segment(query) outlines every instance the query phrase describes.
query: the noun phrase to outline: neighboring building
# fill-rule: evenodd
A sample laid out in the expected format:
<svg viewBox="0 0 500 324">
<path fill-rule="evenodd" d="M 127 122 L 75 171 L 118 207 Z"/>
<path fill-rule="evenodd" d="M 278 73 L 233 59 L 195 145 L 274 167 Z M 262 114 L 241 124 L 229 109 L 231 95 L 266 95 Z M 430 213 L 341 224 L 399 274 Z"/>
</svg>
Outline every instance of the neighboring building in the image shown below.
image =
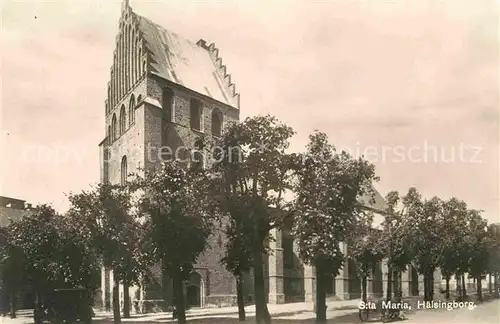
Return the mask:
<svg viewBox="0 0 500 324">
<path fill-rule="evenodd" d="M 15 222 L 20 220 L 24 217 L 30 213 L 31 205 L 24 200 L 13 198 L 8 197 L 0 196 L 0 228 L 8 226 L 11 222 Z M 33 308 L 32 295 L 31 286 L 25 285 L 22 292 L 19 294 L 18 305 L 19 308 Z M 0 302 L 4 301 L 6 300 L 4 294 L 5 292 L 3 288 L 3 279 L 0 273 Z M 0 310 L 6 306 L 4 305 L 0 305 Z"/>
<path fill-rule="evenodd" d="M 125 0 L 121 15 L 105 105 L 105 126 L 106 136 L 100 144 L 101 160 L 101 181 L 115 184 L 125 182 L 128 173 L 151 169 L 160 162 L 159 147 L 169 147 L 172 153 L 178 152 L 185 159 L 189 149 L 195 148 L 194 139 L 200 134 L 219 136 L 225 123 L 229 121 L 238 121 L 240 114 L 240 99 L 214 44 L 209 45 L 203 40 L 193 43 L 145 18 L 134 12 Z M 314 297 L 315 273 L 313 268 L 305 265 L 299 260 L 293 239 L 288 233 L 273 231 L 276 241 L 271 243 L 272 252 L 265 262 L 267 281 L 268 303 L 278 303 L 301 301 L 312 301 Z M 209 251 L 200 257 L 193 273 L 186 286 L 186 297 L 189 305 L 203 307 L 213 304 L 236 304 L 236 285 L 234 277 L 220 264 L 225 238 L 220 234 L 211 239 Z M 161 280 L 158 269 L 153 269 L 141 287 L 132 287 L 130 295 L 137 311 L 152 311 L 161 298 L 160 289 Z M 327 289 L 328 294 L 344 299 L 360 298 L 360 282 L 356 278 L 355 269 L 348 261 L 339 275 L 332 281 Z M 112 298 L 112 271 L 102 269 L 102 302 L 109 309 Z M 406 294 L 423 293 L 422 287 L 414 271 L 409 271 L 403 281 L 403 288 Z M 370 294 L 381 295 L 383 290 L 383 267 L 379 269 L 376 278 L 369 282 Z M 253 288 L 252 277 L 248 273 L 244 289 L 247 301 L 252 302 Z M 379 194 L 372 208 L 382 210 L 386 204 Z"/>
<path fill-rule="evenodd" d="M 28 214 L 32 204 L 27 204 L 25 200 L 1 196 L 0 197 L 0 227 L 5 227 L 9 225 L 11 221 L 15 221 L 19 220 L 23 217 Z"/>
</svg>

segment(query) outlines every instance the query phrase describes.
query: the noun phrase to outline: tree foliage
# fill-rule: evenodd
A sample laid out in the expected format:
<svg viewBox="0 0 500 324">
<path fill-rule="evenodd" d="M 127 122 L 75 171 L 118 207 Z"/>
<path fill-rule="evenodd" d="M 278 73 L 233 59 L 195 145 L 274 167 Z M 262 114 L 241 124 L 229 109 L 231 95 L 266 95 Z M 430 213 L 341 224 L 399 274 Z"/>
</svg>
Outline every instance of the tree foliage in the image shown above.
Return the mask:
<svg viewBox="0 0 500 324">
<path fill-rule="evenodd" d="M 131 284 L 139 282 L 139 278 L 144 268 L 140 261 L 140 243 L 142 235 L 142 229 L 132 213 L 132 200 L 128 187 L 103 183 L 92 190 L 70 195 L 69 198 L 71 205 L 68 215 L 74 223 L 79 225 L 79 233 L 81 237 L 91 243 L 97 252 L 104 266 L 114 271 L 114 275 L 123 283 Z"/>
<path fill-rule="evenodd" d="M 345 256 L 339 244 L 348 241 L 349 235 L 354 232 L 364 212 L 360 205 L 359 200 L 362 196 L 372 195 L 372 182 L 377 180 L 374 166 L 362 158 L 355 159 L 346 152 L 337 152 L 334 146 L 329 143 L 326 134 L 316 131 L 310 137 L 310 141 L 296 171 L 298 179 L 295 189 L 296 195 L 293 233 L 299 247 L 299 255 L 304 262 L 315 266 L 316 270 L 317 316 L 317 321 L 326 321 L 325 298 L 323 288 L 323 279 L 331 273 L 336 274 L 341 269 Z"/>
<path fill-rule="evenodd" d="M 151 259 L 161 263 L 163 268 L 174 281 L 174 291 L 176 307 L 179 322 L 185 322 L 185 311 L 182 282 L 188 278 L 197 259 L 207 246 L 207 240 L 211 233 L 213 222 L 213 212 L 211 199 L 207 193 L 210 189 L 208 176 L 204 170 L 199 168 L 184 168 L 175 161 L 170 163 L 164 163 L 155 171 L 146 173 L 145 178 L 137 178 L 133 186 L 143 194 L 140 199 L 138 205 L 140 212 L 147 216 L 145 222 L 146 236 L 149 240 L 147 244 L 151 250 Z"/>
<path fill-rule="evenodd" d="M 270 322 L 270 317 L 266 306 L 262 258 L 270 239 L 269 231 L 274 228 L 281 228 L 285 217 L 283 198 L 283 194 L 290 185 L 290 171 L 293 155 L 286 152 L 289 146 L 289 140 L 294 134 L 293 130 L 272 116 L 259 116 L 247 119 L 241 123 L 229 125 L 222 136 L 216 143 L 217 149 L 214 156 L 215 161 L 213 167 L 214 179 L 219 182 L 220 191 L 218 195 L 220 206 L 227 214 L 232 219 L 230 223 L 234 230 L 230 235 L 229 241 L 240 246 L 242 242 L 250 242 L 252 266 L 254 271 L 254 289 L 256 305 L 256 322 Z"/>
<path fill-rule="evenodd" d="M 11 240 L 10 245 L 18 248 L 22 251 L 25 264 L 25 272 L 28 280 L 41 292 L 56 288 L 67 288 L 82 287 L 93 289 L 97 287 L 99 278 L 96 257 L 92 248 L 85 239 L 79 236 L 78 227 L 67 218 L 58 214 L 48 205 L 36 206 L 31 213 L 19 221 L 12 223 L 8 228 Z"/>
<path fill-rule="evenodd" d="M 141 275 L 146 266 L 142 257 L 141 243 L 143 235 L 143 228 L 136 220 L 132 212 L 132 200 L 129 188 L 125 186 L 102 183 L 89 191 L 83 191 L 78 194 L 70 194 L 69 199 L 71 204 L 68 216 L 74 224 L 78 224 L 78 233 L 81 239 L 89 242 L 99 257 L 101 264 L 108 269 L 112 269 L 114 281 L 113 294 L 113 305 L 114 321 L 118 324 L 121 320 L 118 293 L 119 289 L 118 284 L 122 283 L 126 287 L 124 296 L 128 299 L 128 286 L 134 283 L 139 283 Z M 128 317 L 129 313 L 129 304 L 126 299 L 123 316 Z"/>
</svg>

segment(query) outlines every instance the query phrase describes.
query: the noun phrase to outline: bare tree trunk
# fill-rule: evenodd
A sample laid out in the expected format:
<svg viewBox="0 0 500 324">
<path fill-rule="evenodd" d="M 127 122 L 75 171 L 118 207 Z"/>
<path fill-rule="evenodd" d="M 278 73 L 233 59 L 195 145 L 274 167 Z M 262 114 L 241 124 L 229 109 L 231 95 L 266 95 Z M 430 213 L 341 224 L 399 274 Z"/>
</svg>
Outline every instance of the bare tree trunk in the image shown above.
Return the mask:
<svg viewBox="0 0 500 324">
<path fill-rule="evenodd" d="M 467 292 L 465 280 L 465 276 L 463 273 L 461 277 L 462 283 L 462 300 L 465 300 L 467 297 Z"/>
<path fill-rule="evenodd" d="M 10 318 L 14 319 L 14 318 L 18 317 L 16 316 L 17 306 L 17 294 L 14 288 L 13 290 L 10 292 Z"/>
<path fill-rule="evenodd" d="M 326 323 L 326 299 L 325 282 L 326 282 L 324 265 L 321 259 L 315 262 L 316 274 L 316 323 Z"/>
<path fill-rule="evenodd" d="M 367 301 L 367 277 L 365 274 L 362 279 L 362 300 L 365 304 Z"/>
<path fill-rule="evenodd" d="M 163 301 L 164 301 L 164 305 L 163 309 L 164 311 L 168 311 L 169 302 L 168 299 L 169 294 L 168 293 L 168 286 L 170 278 L 167 271 L 166 267 L 163 264 L 162 266 L 162 278 L 161 289 Z"/>
<path fill-rule="evenodd" d="M 261 251 L 260 246 L 254 248 L 253 264 L 254 272 L 254 290 L 255 298 L 256 320 L 257 324 L 263 323 L 267 324 L 271 323 L 271 318 L 267 307 L 265 291 L 265 285 L 263 271 L 263 257 Z"/>
<path fill-rule="evenodd" d="M 400 284 L 399 276 L 400 272 L 396 270 L 395 270 L 393 274 L 394 279 L 393 280 L 393 286 L 394 296 L 395 298 L 399 298 L 400 296 L 400 292 L 399 288 Z"/>
<path fill-rule="evenodd" d="M 500 290 L 499 283 L 499 279 L 500 275 L 497 271 L 494 275 L 494 281 L 495 293 L 495 297 L 499 297 Z"/>
<path fill-rule="evenodd" d="M 239 321 L 245 321 L 246 319 L 245 306 L 243 292 L 243 279 L 241 271 L 240 273 L 236 275 L 236 283 L 237 297 L 238 315 Z"/>
<path fill-rule="evenodd" d="M 392 298 L 392 280 L 393 282 L 392 275 L 392 266 L 389 262 L 388 264 L 387 281 L 387 294 L 386 298 L 387 300 L 391 300 Z"/>
<path fill-rule="evenodd" d="M 38 289 L 36 289 L 35 292 L 35 297 L 34 316 L 34 323 L 37 324 L 41 324 L 43 320 L 42 317 L 42 311 L 41 298 L 40 293 Z"/>
<path fill-rule="evenodd" d="M 428 297 L 429 293 L 428 288 L 429 286 L 428 281 L 429 283 L 428 273 L 426 272 L 425 271 L 423 275 L 424 287 L 424 301 L 429 301 Z"/>
<path fill-rule="evenodd" d="M 489 278 L 488 286 L 488 290 L 490 297 L 492 294 L 493 284 L 492 279 L 492 275 L 494 274 L 490 273 L 488 274 Z"/>
<path fill-rule="evenodd" d="M 123 314 L 123 318 L 130 318 L 130 299 L 129 284 L 125 283 L 124 284 L 123 286 L 124 290 L 124 299 Z"/>
<path fill-rule="evenodd" d="M 445 276 L 446 284 L 446 289 L 445 296 L 446 300 L 449 300 L 450 296 L 450 276 L 448 275 Z"/>
<path fill-rule="evenodd" d="M 399 271 L 398 274 L 398 283 L 399 281 L 398 288 L 398 296 L 401 300 L 403 296 L 402 281 L 402 271 Z"/>
<path fill-rule="evenodd" d="M 113 316 L 113 323 L 117 324 L 121 324 L 121 313 L 120 306 L 119 285 L 119 281 L 118 277 L 116 273 L 114 273 L 114 277 L 113 294 L 112 298 Z"/>
<path fill-rule="evenodd" d="M 482 291 L 482 280 L 481 275 L 478 275 L 476 280 L 477 284 L 477 292 L 478 300 L 481 301 L 483 300 Z"/>
<path fill-rule="evenodd" d="M 433 286 L 434 282 L 433 277 L 433 270 L 426 270 L 424 273 L 424 300 L 427 301 L 432 301 L 433 299 Z"/>
<path fill-rule="evenodd" d="M 175 311 L 177 315 L 177 320 L 179 324 L 185 324 L 186 322 L 186 313 L 184 299 L 184 288 L 182 279 L 180 273 L 177 273 L 173 278 L 173 288 L 175 303 Z"/>
<path fill-rule="evenodd" d="M 434 293 L 434 270 L 436 269 L 432 269 L 429 274 L 430 281 L 429 284 L 429 301 L 433 301 Z"/>
</svg>

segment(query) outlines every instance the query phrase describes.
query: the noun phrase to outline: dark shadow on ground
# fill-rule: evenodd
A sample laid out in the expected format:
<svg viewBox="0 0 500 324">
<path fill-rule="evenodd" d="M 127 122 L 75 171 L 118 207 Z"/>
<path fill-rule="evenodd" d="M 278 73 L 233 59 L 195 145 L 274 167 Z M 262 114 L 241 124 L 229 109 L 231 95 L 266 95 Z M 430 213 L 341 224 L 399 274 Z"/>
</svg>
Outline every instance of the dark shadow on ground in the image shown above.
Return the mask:
<svg viewBox="0 0 500 324">
<path fill-rule="evenodd" d="M 218 317 L 219 316 L 191 319 L 188 318 L 188 323 L 199 324 L 231 324 L 254 323 L 256 318 L 248 316 L 245 322 L 239 322 L 237 318 Z M 330 324 L 336 323 L 343 324 L 363 323 L 359 319 L 357 310 L 352 313 L 328 319 L 327 323 Z M 298 324 L 300 323 L 311 324 L 315 323 L 315 318 L 307 319 L 280 319 L 272 318 L 272 324 Z M 175 323 L 177 322 L 170 317 L 168 318 L 163 318 L 152 321 L 130 321 L 129 323 L 151 324 L 164 323 Z M 96 319 L 91 322 L 97 324 L 111 324 L 113 320 L 107 319 Z M 304 312 L 297 312 L 293 313 L 281 313 L 280 316 L 291 316 L 299 314 Z M 122 322 L 126 323 L 129 321 L 125 320 Z"/>
</svg>

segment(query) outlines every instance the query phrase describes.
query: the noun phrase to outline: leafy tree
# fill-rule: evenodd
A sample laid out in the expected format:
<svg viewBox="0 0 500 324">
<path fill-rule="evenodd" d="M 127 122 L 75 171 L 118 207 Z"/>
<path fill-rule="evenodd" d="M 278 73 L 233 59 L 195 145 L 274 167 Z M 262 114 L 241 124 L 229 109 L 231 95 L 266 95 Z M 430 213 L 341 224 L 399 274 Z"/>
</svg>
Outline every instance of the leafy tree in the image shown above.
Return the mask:
<svg viewBox="0 0 500 324">
<path fill-rule="evenodd" d="M 132 205 L 131 196 L 128 187 L 104 183 L 98 185 L 95 189 L 77 194 L 72 194 L 69 198 L 71 205 L 68 215 L 79 227 L 79 234 L 90 242 L 99 256 L 104 267 L 113 270 L 113 302 L 112 300 L 114 323 L 121 323 L 119 287 L 120 283 L 124 283 L 124 317 L 130 317 L 130 311 L 128 289 L 129 285 L 139 282 L 140 275 L 145 267 L 140 257 L 140 245 L 142 234 L 142 228 L 131 213 Z"/>
<path fill-rule="evenodd" d="M 222 136 L 216 143 L 216 150 L 214 155 L 213 176 L 220 183 L 218 196 L 220 206 L 230 217 L 233 224 L 249 224 L 250 230 L 246 230 L 246 226 L 235 226 L 236 236 L 250 243 L 252 264 L 254 279 L 254 291 L 257 323 L 270 323 L 270 317 L 266 302 L 262 256 L 265 252 L 270 238 L 269 231 L 274 228 L 282 228 L 283 220 L 289 214 L 283 202 L 283 192 L 289 187 L 291 162 L 294 156 L 285 152 L 289 146 L 289 140 L 294 133 L 292 129 L 271 116 L 260 116 L 248 118 L 242 123 L 229 125 Z M 233 206 L 241 206 L 237 211 Z"/>
<path fill-rule="evenodd" d="M 16 308 L 17 295 L 22 286 L 24 273 L 25 262 L 23 252 L 18 246 L 12 244 L 13 240 L 11 233 L 8 228 L 2 227 L 4 228 L 0 228 L 0 270 L 1 280 L 3 285 L 2 290 L 2 312 L 7 310 L 3 308 L 9 308 L 11 318 L 16 318 L 17 309 Z"/>
<path fill-rule="evenodd" d="M 189 276 L 198 257 L 207 248 L 207 240 L 211 233 L 213 223 L 212 204 L 207 193 L 210 189 L 207 174 L 201 168 L 184 168 L 175 161 L 170 163 L 164 163 L 154 172 L 147 172 L 145 178 L 137 178 L 134 185 L 136 189 L 140 189 L 144 193 L 139 202 L 139 210 L 147 216 L 146 224 L 146 237 L 150 238 L 149 244 L 153 249 L 153 256 L 162 266 L 163 270 L 173 281 L 174 300 L 179 323 L 185 323 L 186 319 L 183 288 L 183 283 Z"/>
<path fill-rule="evenodd" d="M 439 266 L 446 281 L 446 299 L 450 298 L 450 287 L 449 283 L 452 275 L 460 273 L 461 265 L 467 258 L 463 258 L 463 252 L 465 248 L 464 241 L 468 211 L 466 203 L 456 198 L 452 198 L 445 202 L 443 206 L 444 219 L 442 231 L 441 233 L 444 247 Z"/>
<path fill-rule="evenodd" d="M 469 246 L 470 251 L 469 268 L 469 272 L 472 277 L 476 279 L 478 299 L 481 301 L 483 297 L 482 294 L 482 275 L 487 273 L 489 258 L 489 247 L 487 227 L 487 221 L 481 216 L 481 212 L 477 210 L 468 210 L 468 232 L 465 238 L 467 246 Z"/>
<path fill-rule="evenodd" d="M 377 244 L 382 254 L 388 257 L 387 299 L 390 300 L 394 292 L 395 297 L 402 298 L 401 281 L 401 274 L 407 270 L 407 267 L 411 262 L 413 256 L 411 247 L 412 245 L 409 234 L 412 228 L 412 220 L 406 215 L 407 209 L 401 205 L 401 199 L 397 191 L 391 191 L 386 196 L 387 208 L 384 214 L 384 220 L 382 224 L 383 231 L 380 239 Z"/>
<path fill-rule="evenodd" d="M 423 200 L 419 192 L 414 188 L 410 188 L 409 192 L 403 198 L 403 202 L 408 211 L 408 216 L 411 220 L 412 230 L 410 234 L 413 248 L 414 261 L 418 272 L 424 276 L 424 298 L 427 302 L 433 300 L 434 271 L 439 265 L 444 246 L 442 243 L 443 203 L 439 198 L 435 197 L 429 200 Z"/>
<path fill-rule="evenodd" d="M 225 264 L 227 269 L 235 276 L 237 287 L 237 300 L 239 320 L 244 322 L 246 318 L 243 290 L 243 274 L 251 269 L 252 261 L 252 255 L 248 238 L 242 234 L 252 230 L 252 226 L 247 218 L 244 218 L 244 214 L 239 217 L 230 219 L 230 224 L 226 226 L 226 232 L 227 239 L 225 256 L 221 261 Z"/>
<path fill-rule="evenodd" d="M 23 254 L 25 278 L 34 288 L 36 297 L 35 322 L 40 323 L 40 314 L 44 296 L 48 291 L 58 288 L 73 288 L 82 287 L 92 290 L 98 286 L 99 276 L 95 255 L 92 248 L 85 239 L 80 236 L 77 226 L 67 218 L 58 214 L 50 207 L 46 205 L 36 206 L 33 212 L 19 221 L 13 223 L 7 228 L 11 235 L 11 246 L 17 247 Z"/>
<path fill-rule="evenodd" d="M 377 180 L 374 166 L 362 158 L 355 159 L 345 152 L 337 152 L 334 146 L 329 143 L 326 134 L 316 131 L 310 137 L 310 142 L 297 170 L 298 180 L 295 188 L 297 196 L 295 203 L 295 215 L 293 232 L 299 247 L 299 254 L 302 260 L 308 264 L 315 266 L 316 274 L 316 322 L 326 322 L 326 297 L 324 287 L 327 276 L 339 273 L 345 257 L 340 248 L 340 244 L 347 241 L 349 234 L 354 232 L 355 227 L 364 211 L 358 203 L 359 198 L 371 193 L 371 183 Z"/>
<path fill-rule="evenodd" d="M 354 262 L 356 266 L 358 276 L 361 281 L 362 289 L 362 299 L 365 303 L 367 300 L 367 281 L 369 278 L 373 278 L 376 265 L 383 259 L 384 255 L 379 248 L 379 243 L 382 238 L 382 231 L 372 228 L 372 214 L 370 217 L 366 217 L 356 228 L 355 232 L 351 236 L 348 243 L 349 245 L 349 256 Z"/>
<path fill-rule="evenodd" d="M 498 283 L 500 275 L 500 224 L 496 223 L 497 224 L 491 224 L 488 226 L 489 248 L 489 266 L 490 278 L 493 277 L 494 281 L 494 294 L 497 298 L 499 295 L 499 287 Z"/>
</svg>

